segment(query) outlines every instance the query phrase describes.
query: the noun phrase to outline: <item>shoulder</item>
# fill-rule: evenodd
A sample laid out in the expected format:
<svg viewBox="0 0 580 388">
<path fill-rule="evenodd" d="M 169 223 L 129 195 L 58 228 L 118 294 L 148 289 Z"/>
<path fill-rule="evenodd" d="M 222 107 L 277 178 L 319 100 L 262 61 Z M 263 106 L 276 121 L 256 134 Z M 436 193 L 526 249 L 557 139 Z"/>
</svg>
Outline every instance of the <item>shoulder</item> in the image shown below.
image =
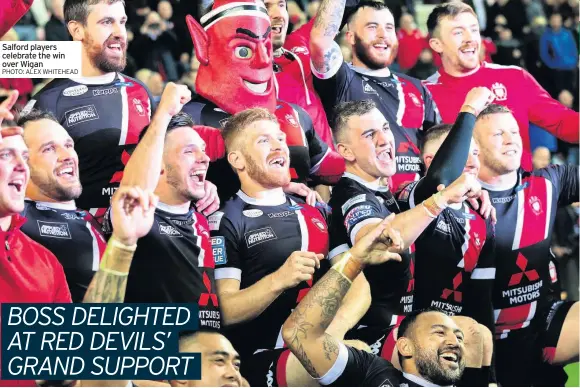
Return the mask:
<svg viewBox="0 0 580 388">
<path fill-rule="evenodd" d="M 510 66 L 493 63 L 484 62 L 482 66 L 485 71 L 491 73 L 495 73 L 500 72 L 505 73 L 511 75 L 515 75 L 522 76 L 528 72 L 521 67 L 517 66 Z"/>
<path fill-rule="evenodd" d="M 53 79 L 33 96 L 34 99 L 45 98 L 48 96 L 53 96 L 59 93 L 65 89 L 69 87 L 79 86 L 83 86 L 82 84 L 78 84 L 70 79 Z"/>
<path fill-rule="evenodd" d="M 230 224 L 235 226 L 241 223 L 244 210 L 246 204 L 238 196 L 234 196 L 223 204 L 223 206 L 217 211 L 210 215 L 207 219 L 209 225 L 210 231 L 215 231 L 220 230 L 223 224 Z"/>
<path fill-rule="evenodd" d="M 439 85 L 441 84 L 440 82 L 441 74 L 438 72 L 437 72 L 433 74 L 425 80 L 422 81 L 422 83 L 425 87 L 429 88 L 435 86 L 435 85 Z"/>
</svg>

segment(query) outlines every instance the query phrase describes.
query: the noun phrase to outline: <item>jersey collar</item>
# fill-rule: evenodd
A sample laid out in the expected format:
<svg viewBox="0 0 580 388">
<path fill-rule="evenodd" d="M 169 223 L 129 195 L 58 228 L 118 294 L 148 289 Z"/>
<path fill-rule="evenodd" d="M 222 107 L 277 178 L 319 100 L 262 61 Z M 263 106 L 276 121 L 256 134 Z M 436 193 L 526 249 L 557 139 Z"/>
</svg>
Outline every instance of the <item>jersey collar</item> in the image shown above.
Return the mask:
<svg viewBox="0 0 580 388">
<path fill-rule="evenodd" d="M 157 207 L 157 209 L 164 211 L 168 213 L 176 214 L 181 215 L 186 214 L 190 211 L 191 202 L 188 202 L 182 205 L 170 205 L 160 202 L 158 202 Z"/>
<path fill-rule="evenodd" d="M 28 200 L 33 203 L 49 208 L 63 210 L 77 210 L 76 205 L 73 200 L 73 203 L 61 203 L 53 202 L 35 201 L 28 198 L 25 199 Z"/>
<path fill-rule="evenodd" d="M 511 179 L 503 184 L 498 184 L 496 185 L 490 184 L 480 181 L 480 183 L 483 189 L 485 189 L 489 191 L 503 191 L 508 190 L 516 186 L 520 183 L 520 177 L 519 170 L 514 176 L 515 179 Z"/>
<path fill-rule="evenodd" d="M 348 172 L 343 173 L 343 177 L 354 180 L 355 181 L 368 188 L 373 191 L 377 191 L 386 192 L 390 189 L 386 186 L 380 185 L 379 180 L 378 178 L 377 180 L 372 182 L 368 182 L 356 175 Z"/>
<path fill-rule="evenodd" d="M 387 77 L 391 76 L 391 73 L 389 68 L 384 68 L 387 70 L 383 75 L 382 71 L 385 69 L 377 70 L 372 70 L 359 67 L 352 65 L 352 63 L 347 64 L 356 72 L 360 74 L 361 74 L 374 77 Z"/>
<path fill-rule="evenodd" d="M 440 387 L 440 386 L 429 381 L 421 377 L 403 372 L 403 376 L 408 380 L 412 381 L 420 386 L 427 387 Z"/>
<path fill-rule="evenodd" d="M 117 73 L 112 72 L 99 76 L 87 77 L 71 78 L 71 80 L 80 84 L 91 85 L 102 85 L 110 83 L 114 81 L 117 77 Z"/>
<path fill-rule="evenodd" d="M 275 189 L 264 192 L 263 198 L 254 198 L 247 195 L 241 190 L 238 191 L 237 196 L 245 202 L 249 204 L 263 206 L 278 206 L 286 203 L 287 199 L 285 193 L 279 189 Z"/>
</svg>

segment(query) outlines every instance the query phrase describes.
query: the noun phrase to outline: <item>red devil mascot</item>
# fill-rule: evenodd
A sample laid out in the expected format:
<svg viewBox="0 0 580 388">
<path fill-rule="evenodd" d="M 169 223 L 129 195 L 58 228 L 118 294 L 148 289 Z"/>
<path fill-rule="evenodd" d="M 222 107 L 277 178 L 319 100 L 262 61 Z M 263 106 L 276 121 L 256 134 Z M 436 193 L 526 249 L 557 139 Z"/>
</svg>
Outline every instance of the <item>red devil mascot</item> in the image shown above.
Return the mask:
<svg viewBox="0 0 580 388">
<path fill-rule="evenodd" d="M 282 130 L 286 133 L 290 153 L 292 178 L 296 181 L 304 182 L 311 180 L 317 183 L 331 183 L 343 174 L 345 161 L 321 140 L 313 129 L 312 121 L 306 112 L 299 107 L 276 99 L 272 44 L 270 38 L 270 20 L 265 7 L 261 1 L 249 0 L 244 1 L 216 0 L 211 11 L 202 17 L 200 23 L 187 15 L 187 24 L 193 40 L 196 56 L 200 63 L 196 83 L 197 98 L 185 105 L 183 111 L 189 114 L 196 124 L 219 129 L 229 116 L 249 108 L 258 107 L 266 108 L 276 115 Z M 198 132 L 208 145 L 208 153 L 213 162 L 207 177 L 218 186 L 222 200 L 231 197 L 239 188 L 239 184 L 225 158 L 225 148 L 218 131 L 199 128 Z"/>
</svg>

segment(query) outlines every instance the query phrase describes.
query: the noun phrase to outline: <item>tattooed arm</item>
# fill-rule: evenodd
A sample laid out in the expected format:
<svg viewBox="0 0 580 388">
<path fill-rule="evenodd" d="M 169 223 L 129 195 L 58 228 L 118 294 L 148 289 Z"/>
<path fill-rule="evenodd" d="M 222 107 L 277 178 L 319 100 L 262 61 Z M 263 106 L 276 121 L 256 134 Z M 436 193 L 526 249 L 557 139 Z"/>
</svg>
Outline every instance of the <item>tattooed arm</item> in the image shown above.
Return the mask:
<svg viewBox="0 0 580 388">
<path fill-rule="evenodd" d="M 138 238 L 145 236 L 150 230 L 153 222 L 154 211 L 157 203 L 157 198 L 153 193 L 144 191 L 137 187 L 120 187 L 113 196 L 111 202 L 111 220 L 113 227 L 113 232 L 101 261 L 100 268 L 93 278 L 88 288 L 83 301 L 85 303 L 122 303 L 124 300 L 128 274 Z"/>
<path fill-rule="evenodd" d="M 320 281 L 316 283 L 310 291 L 294 310 L 284 325 L 282 334 L 285 342 L 312 377 L 319 378 L 325 375 L 332 368 L 338 357 L 340 341 L 325 332 L 334 318 L 344 297 L 350 288 L 352 283 L 367 264 L 378 264 L 391 260 L 401 260 L 398 255 L 389 250 L 394 249 L 402 249 L 401 237 L 389 224 L 394 216 L 389 216 L 374 229 L 356 243 L 340 261 L 334 265 Z"/>
<path fill-rule="evenodd" d="M 310 39 L 311 60 L 315 70 L 319 73 L 327 73 L 336 67 L 336 62 L 340 61 L 342 64 L 342 54 L 339 46 L 334 41 L 335 36 L 338 34 L 344 11 L 345 5 L 345 0 L 323 0 L 320 6 L 311 32 Z"/>
</svg>

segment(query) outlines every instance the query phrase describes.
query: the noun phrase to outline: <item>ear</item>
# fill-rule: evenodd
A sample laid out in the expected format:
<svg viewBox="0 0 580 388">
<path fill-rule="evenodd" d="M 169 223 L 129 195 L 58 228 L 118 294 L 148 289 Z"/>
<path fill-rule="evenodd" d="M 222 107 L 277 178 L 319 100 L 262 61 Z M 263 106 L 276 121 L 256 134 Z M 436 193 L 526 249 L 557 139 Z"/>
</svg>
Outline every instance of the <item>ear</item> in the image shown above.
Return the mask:
<svg viewBox="0 0 580 388">
<path fill-rule="evenodd" d="M 67 23 L 67 28 L 69 33 L 72 37 L 74 41 L 81 41 L 84 37 L 84 28 L 82 24 L 80 22 L 76 21 L 69 21 L 68 25 Z"/>
<path fill-rule="evenodd" d="M 186 380 L 169 380 L 169 384 L 173 387 L 185 387 L 188 385 Z"/>
<path fill-rule="evenodd" d="M 228 161 L 233 168 L 237 170 L 243 170 L 246 166 L 246 162 L 244 157 L 241 153 L 237 151 L 232 151 L 234 152 L 230 152 L 227 156 Z"/>
<path fill-rule="evenodd" d="M 425 154 L 423 157 L 423 161 L 425 165 L 426 169 L 428 169 L 433 160 L 434 156 L 433 154 Z"/>
<path fill-rule="evenodd" d="M 414 351 L 414 347 L 412 343 L 408 338 L 404 337 L 400 337 L 396 342 L 397 351 L 405 358 L 411 358 L 413 355 Z"/>
<path fill-rule="evenodd" d="M 429 41 L 429 45 L 433 51 L 434 51 L 440 54 L 443 52 L 443 49 L 441 41 L 437 38 L 430 38 Z"/>
<path fill-rule="evenodd" d="M 354 46 L 355 43 L 354 32 L 348 30 L 345 34 L 346 39 L 349 44 L 349 45 Z"/>
<path fill-rule="evenodd" d="M 337 150 L 340 155 L 346 160 L 350 162 L 354 162 L 356 159 L 351 149 L 346 145 L 342 143 L 338 143 L 337 146 Z"/>
<path fill-rule="evenodd" d="M 196 57 L 201 65 L 207 65 L 209 61 L 208 56 L 208 39 L 207 35 L 205 31 L 202 27 L 191 15 L 186 15 L 186 21 L 191 37 L 193 41 Z"/>
</svg>

